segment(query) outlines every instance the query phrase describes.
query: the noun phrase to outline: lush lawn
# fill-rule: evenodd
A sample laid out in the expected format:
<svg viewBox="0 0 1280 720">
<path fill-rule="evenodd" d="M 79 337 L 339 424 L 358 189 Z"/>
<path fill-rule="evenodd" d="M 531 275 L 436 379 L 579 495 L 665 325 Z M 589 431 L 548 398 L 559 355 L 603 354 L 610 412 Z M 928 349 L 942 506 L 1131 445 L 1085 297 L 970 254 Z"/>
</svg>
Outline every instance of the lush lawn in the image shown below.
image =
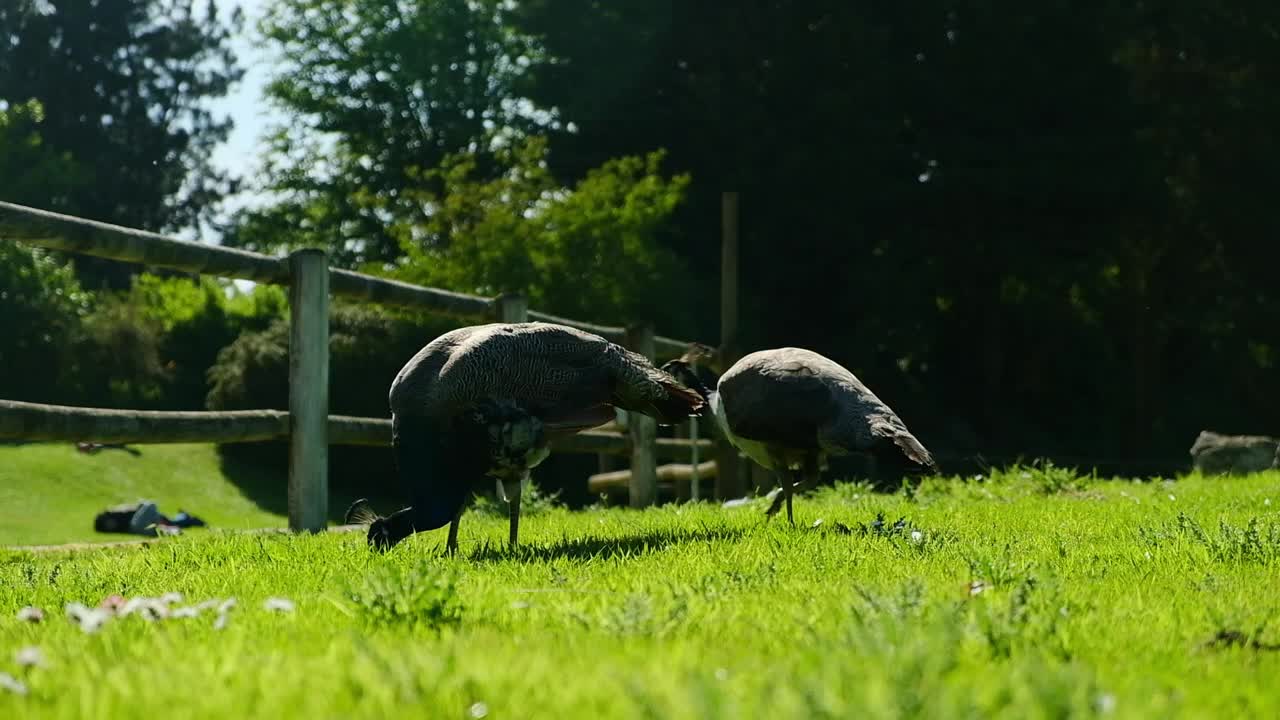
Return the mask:
<svg viewBox="0 0 1280 720">
<path fill-rule="evenodd" d="M 81 453 L 70 443 L 0 446 L 0 546 L 132 540 L 137 536 L 96 533 L 92 527 L 95 515 L 109 506 L 145 499 L 155 501 L 163 514 L 172 515 L 183 509 L 210 523 L 208 529 L 190 529 L 190 535 L 205 535 L 215 531 L 287 527 L 287 474 L 248 465 L 243 461 L 223 461 L 213 444 L 138 445 L 136 455 L 117 449 L 106 449 L 92 455 Z M 330 521 L 337 524 L 356 493 L 373 495 L 380 505 L 393 506 L 399 499 L 377 499 L 377 492 L 338 485 L 331 478 Z"/>
<path fill-rule="evenodd" d="M 173 514 L 182 508 L 219 528 L 238 529 L 287 526 L 287 518 L 264 510 L 225 476 L 214 445 L 137 445 L 138 456 L 111 448 L 92 455 L 80 453 L 71 443 L 0 446 L 0 545 L 57 543 L 79 541 L 117 541 L 131 536 L 97 534 L 92 527 L 95 515 L 106 507 L 145 498 L 157 502 L 162 513 Z M 249 481 L 261 486 L 272 481 L 279 486 L 275 491 L 282 499 L 286 492 L 286 479 L 253 478 Z"/>
<path fill-rule="evenodd" d="M 1280 641 L 1280 628 L 1267 625 L 1280 608 L 1280 475 L 1140 484 L 1071 482 L 1066 475 L 1020 471 L 983 483 L 931 482 L 912 497 L 871 495 L 850 485 L 796 501 L 799 528 L 762 523 L 760 505 L 533 513 L 521 527 L 527 545 L 514 555 L 503 549 L 504 520 L 474 511 L 463 520 L 460 557 L 442 558 L 443 531 L 419 535 L 385 556 L 371 555 L 358 535 L 280 536 L 217 534 L 160 541 L 148 548 L 0 555 L 0 668 L 27 684 L 26 697 L 0 690 L 0 717 L 123 717 L 156 713 L 190 717 L 644 717 L 648 718 L 763 717 L 1280 717 L 1280 653 L 1265 648 Z M 214 629 L 217 611 L 182 619 L 115 618 L 90 635 L 63 617 L 66 602 L 98 603 L 107 594 L 158 595 L 182 592 L 182 603 L 236 597 L 224 629 Z M 23 671 L 13 658 L 26 645 L 41 648 L 47 666 Z M 48 611 L 42 624 L 21 623 L 14 615 L 28 603 Z M 294 600 L 295 613 L 273 613 L 262 606 L 271 595 Z M 1221 633 L 1237 642 L 1224 648 L 1205 643 Z M 881 511 L 888 521 L 884 530 L 864 529 Z M 888 527 L 901 515 L 911 524 L 896 531 Z"/>
</svg>

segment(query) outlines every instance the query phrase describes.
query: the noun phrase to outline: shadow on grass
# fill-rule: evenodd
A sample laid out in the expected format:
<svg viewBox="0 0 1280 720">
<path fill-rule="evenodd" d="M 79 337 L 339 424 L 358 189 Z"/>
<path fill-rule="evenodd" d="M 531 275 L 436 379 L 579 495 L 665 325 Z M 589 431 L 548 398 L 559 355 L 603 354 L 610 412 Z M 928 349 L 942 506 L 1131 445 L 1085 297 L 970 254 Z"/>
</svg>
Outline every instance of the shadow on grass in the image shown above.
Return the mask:
<svg viewBox="0 0 1280 720">
<path fill-rule="evenodd" d="M 740 538 L 745 531 L 739 528 L 701 528 L 703 529 L 658 530 L 622 537 L 596 537 L 566 538 L 548 544 L 522 545 L 511 551 L 505 543 L 494 544 L 487 540 L 472 551 L 460 550 L 468 559 L 475 562 L 492 562 L 512 560 L 523 562 L 542 562 L 558 559 L 586 560 L 595 559 L 633 558 L 674 546 L 693 543 L 726 541 Z M 459 545 L 465 547 L 461 536 Z"/>
</svg>

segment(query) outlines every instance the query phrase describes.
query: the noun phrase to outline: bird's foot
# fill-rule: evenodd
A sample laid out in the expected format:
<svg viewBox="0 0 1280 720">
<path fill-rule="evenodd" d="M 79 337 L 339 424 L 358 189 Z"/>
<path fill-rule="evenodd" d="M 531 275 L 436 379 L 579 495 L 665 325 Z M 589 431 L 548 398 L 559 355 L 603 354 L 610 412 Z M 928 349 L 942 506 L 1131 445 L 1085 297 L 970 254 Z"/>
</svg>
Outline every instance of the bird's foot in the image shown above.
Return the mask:
<svg viewBox="0 0 1280 720">
<path fill-rule="evenodd" d="M 782 487 L 777 487 L 765 496 L 772 501 L 766 512 L 767 519 L 778 513 L 781 509 L 785 500 L 785 495 Z"/>
</svg>

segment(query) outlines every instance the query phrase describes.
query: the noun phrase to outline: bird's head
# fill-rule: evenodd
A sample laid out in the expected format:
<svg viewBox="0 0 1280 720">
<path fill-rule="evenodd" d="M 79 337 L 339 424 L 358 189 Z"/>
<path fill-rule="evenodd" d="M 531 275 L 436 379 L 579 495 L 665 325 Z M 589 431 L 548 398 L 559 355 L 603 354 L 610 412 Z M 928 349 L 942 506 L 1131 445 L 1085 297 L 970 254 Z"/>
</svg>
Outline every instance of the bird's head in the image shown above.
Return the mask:
<svg viewBox="0 0 1280 720">
<path fill-rule="evenodd" d="M 392 534 L 389 519 L 378 515 L 372 509 L 368 501 L 362 498 L 354 502 L 346 511 L 344 523 L 349 525 L 360 524 L 367 524 L 367 543 L 371 548 L 382 551 L 390 549 L 396 542 Z"/>
<path fill-rule="evenodd" d="M 684 357 L 668 361 L 659 368 L 675 378 L 679 383 L 701 395 L 704 400 L 708 399 L 710 390 L 702 380 L 694 364 Z"/>
<path fill-rule="evenodd" d="M 386 551 L 395 545 L 395 541 L 392 536 L 388 520 L 383 517 L 369 524 L 367 535 L 367 543 L 373 549 L 381 551 Z"/>
</svg>

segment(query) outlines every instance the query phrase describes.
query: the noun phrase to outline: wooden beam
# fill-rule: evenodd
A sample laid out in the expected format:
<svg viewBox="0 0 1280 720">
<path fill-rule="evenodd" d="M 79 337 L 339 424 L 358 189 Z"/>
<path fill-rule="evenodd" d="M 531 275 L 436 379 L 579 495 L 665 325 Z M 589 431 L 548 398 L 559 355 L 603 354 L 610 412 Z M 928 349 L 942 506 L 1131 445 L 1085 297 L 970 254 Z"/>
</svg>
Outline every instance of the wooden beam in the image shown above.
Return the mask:
<svg viewBox="0 0 1280 720">
<path fill-rule="evenodd" d="M 292 279 L 289 259 L 206 243 L 187 241 L 150 232 L 75 217 L 0 201 L 0 239 L 56 250 L 136 263 L 146 266 L 288 286 Z M 342 269 L 331 269 L 330 290 L 334 295 L 417 309 L 464 319 L 484 319 L 491 311 L 492 301 L 486 298 L 419 286 Z"/>
<path fill-rule="evenodd" d="M 519 323 L 528 322 L 530 315 L 527 299 L 523 294 L 515 293 L 510 293 L 495 298 L 493 306 L 494 319 L 498 322 L 505 323 Z"/>
<path fill-rule="evenodd" d="M 0 439 L 10 440 L 119 443 L 223 443 L 265 441 L 287 436 L 289 432 L 289 413 L 271 410 L 253 410 L 210 412 L 192 412 L 121 410 L 63 406 L 0 400 Z"/>
<path fill-rule="evenodd" d="M 330 289 L 333 295 L 420 310 L 464 320 L 485 320 L 493 313 L 493 301 L 488 298 L 464 294 L 436 288 L 429 288 L 341 269 L 330 269 Z"/>
<path fill-rule="evenodd" d="M 289 260 L 292 279 L 290 290 L 290 372 L 289 376 L 290 452 L 288 486 L 288 509 L 290 529 L 296 532 L 317 532 L 327 527 L 328 493 L 329 302 L 329 277 L 326 253 L 318 248 L 294 251 Z"/>
<path fill-rule="evenodd" d="M 289 271 L 286 259 L 221 246 L 180 240 L 153 233 L 61 214 L 0 201 L 0 238 L 45 248 L 188 272 L 232 277 L 260 282 L 283 284 L 288 282 Z"/>
<path fill-rule="evenodd" d="M 214 412 L 121 410 L 63 406 L 0 400 L 0 440 L 71 442 L 79 441 L 133 444 L 221 443 L 269 441 L 289 437 L 290 419 L 287 412 L 271 410 L 218 411 Z M 389 446 L 391 441 L 391 423 L 390 419 L 330 415 L 327 422 L 330 445 Z M 630 452 L 631 443 L 627 436 L 621 433 L 590 430 L 556 440 L 552 446 L 555 451 L 572 453 L 624 455 Z M 661 458 L 682 459 L 689 457 L 691 446 L 687 439 L 657 438 L 654 452 Z M 704 452 L 712 445 L 703 439 L 699 444 Z"/>
<path fill-rule="evenodd" d="M 687 351 L 692 343 L 690 342 L 662 336 L 657 336 L 654 338 L 656 359 L 662 361 L 678 358 Z"/>
<path fill-rule="evenodd" d="M 619 492 L 630 489 L 631 473 L 628 469 L 594 474 L 588 477 L 588 491 L 593 494 L 612 491 Z M 681 463 L 659 465 L 655 470 L 656 479 L 660 483 L 678 484 L 691 482 L 695 472 L 694 466 Z M 716 462 L 707 461 L 696 465 L 696 473 L 701 477 L 714 477 L 717 471 Z"/>
<path fill-rule="evenodd" d="M 544 322 L 564 325 L 598 335 L 614 343 L 625 344 L 626 340 L 626 328 L 615 326 L 609 326 L 590 323 L 562 317 L 539 311 L 529 310 L 528 319 L 532 321 Z"/>
</svg>

